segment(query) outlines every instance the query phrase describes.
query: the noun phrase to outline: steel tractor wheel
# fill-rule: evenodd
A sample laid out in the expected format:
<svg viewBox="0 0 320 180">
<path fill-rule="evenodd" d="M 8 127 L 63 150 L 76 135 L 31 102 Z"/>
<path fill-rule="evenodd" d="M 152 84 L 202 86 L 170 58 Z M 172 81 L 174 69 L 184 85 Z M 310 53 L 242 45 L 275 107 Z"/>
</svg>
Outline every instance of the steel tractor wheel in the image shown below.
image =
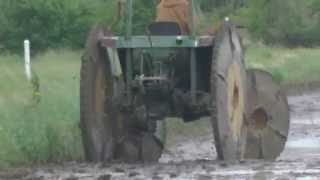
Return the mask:
<svg viewBox="0 0 320 180">
<path fill-rule="evenodd" d="M 80 90 L 80 108 L 81 112 L 80 123 L 86 160 L 95 162 L 119 160 L 126 162 L 134 162 L 141 161 L 145 162 L 156 161 L 160 158 L 162 151 L 162 146 L 156 138 L 151 134 L 147 132 L 137 130 L 132 123 L 130 113 L 121 111 L 118 104 L 123 101 L 124 83 L 123 78 L 117 78 L 113 77 L 108 57 L 107 50 L 100 47 L 98 41 L 101 37 L 111 35 L 102 28 L 97 26 L 91 31 L 87 40 L 86 50 L 82 60 Z"/>
<path fill-rule="evenodd" d="M 273 160 L 277 158 L 283 150 L 288 136 L 289 126 L 289 109 L 286 95 L 281 89 L 279 85 L 275 82 L 270 74 L 261 70 L 252 69 L 247 71 L 248 86 L 248 95 L 251 95 L 248 99 L 248 111 L 247 116 L 249 125 L 248 126 L 247 142 L 246 149 L 245 158 L 252 159 L 264 159 Z"/>
<path fill-rule="evenodd" d="M 244 158 L 246 139 L 246 127 L 244 121 L 246 94 L 246 75 L 243 57 L 243 51 L 240 37 L 236 26 L 229 22 L 225 22 L 218 32 L 214 45 L 211 73 L 211 91 L 213 99 L 212 122 L 218 159 L 227 161 L 240 160 Z"/>
</svg>

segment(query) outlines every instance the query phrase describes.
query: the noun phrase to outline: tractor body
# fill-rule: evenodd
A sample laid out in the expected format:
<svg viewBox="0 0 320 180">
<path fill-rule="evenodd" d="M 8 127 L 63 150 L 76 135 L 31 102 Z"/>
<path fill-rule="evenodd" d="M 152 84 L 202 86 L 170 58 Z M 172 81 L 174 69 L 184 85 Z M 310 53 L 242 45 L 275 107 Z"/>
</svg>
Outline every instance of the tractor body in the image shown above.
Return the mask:
<svg viewBox="0 0 320 180">
<path fill-rule="evenodd" d="M 276 88 L 269 91 L 266 95 L 257 90 L 263 84 L 251 83 L 255 77 L 260 78 L 268 75 L 254 71 L 247 74 L 244 63 L 244 54 L 238 28 L 226 18 L 217 34 L 213 35 L 198 36 L 195 29 L 195 0 L 189 0 L 189 8 L 191 33 L 187 35 L 182 34 L 178 24 L 174 22 L 153 22 L 148 26 L 144 36 L 132 36 L 132 0 L 126 0 L 126 33 L 122 36 L 112 36 L 111 32 L 99 27 L 94 27 L 88 38 L 81 73 L 81 126 L 86 157 L 90 161 L 107 161 L 118 159 L 128 162 L 144 161 L 142 162 L 157 161 L 160 157 L 165 144 L 155 135 L 159 128 L 157 123 L 163 121 L 168 117 L 177 117 L 182 119 L 186 122 L 194 121 L 209 116 L 212 126 L 218 158 L 224 160 L 237 160 L 245 158 L 276 158 L 282 150 L 288 133 L 288 115 L 286 96 L 280 93 L 281 97 L 270 102 L 272 104 L 278 104 L 284 115 L 278 119 L 284 125 L 279 129 L 275 128 L 274 134 L 281 134 L 280 140 L 274 142 L 277 150 L 265 152 L 261 155 L 260 147 L 265 146 L 259 140 L 261 132 L 268 130 L 268 125 L 277 123 L 268 117 L 274 116 L 276 120 L 279 113 L 267 108 L 265 104 L 258 101 L 248 100 L 248 92 L 262 97 L 272 95 L 283 91 Z M 261 122 L 262 118 L 266 125 L 262 128 L 256 129 L 254 123 Z M 264 117 L 255 115 L 258 110 L 268 115 Z M 272 80 L 266 78 L 266 82 L 276 87 Z M 246 80 L 250 78 L 250 84 Z M 271 135 L 264 137 L 268 139 Z"/>
<path fill-rule="evenodd" d="M 209 116 L 210 102 L 211 101 L 209 84 L 211 59 L 213 46 L 213 36 L 196 37 L 176 35 L 168 36 L 134 36 L 129 39 L 122 37 L 104 37 L 101 41 L 102 47 L 109 49 L 109 59 L 113 72 L 117 72 L 117 68 L 122 70 L 113 76 L 124 79 L 126 89 L 125 96 L 126 100 L 123 106 L 128 107 L 135 104 L 131 101 L 135 95 L 144 99 L 149 109 L 152 110 L 151 115 L 157 119 L 161 120 L 169 116 L 176 117 L 180 117 L 187 121 L 196 120 L 203 116 Z M 169 25 L 178 26 L 173 23 L 159 23 L 159 25 Z"/>
<path fill-rule="evenodd" d="M 210 115 L 209 111 L 211 98 L 210 97 L 209 86 L 210 68 L 214 36 L 197 36 L 193 27 L 190 35 L 182 35 L 181 31 L 177 23 L 173 22 L 153 22 L 148 26 L 144 36 L 132 36 L 132 0 L 128 0 L 126 4 L 127 5 L 126 22 L 126 32 L 125 36 L 117 37 L 111 36 L 100 39 L 101 46 L 108 50 L 109 59 L 112 70 L 121 69 L 118 75 L 124 79 L 126 90 L 125 95 L 126 103 L 122 104 L 124 108 L 135 109 L 129 106 L 136 105 L 132 101 L 136 95 L 143 99 L 148 109 L 149 118 L 156 120 L 161 120 L 167 117 L 180 117 L 187 121 L 197 120 L 202 116 L 206 116 Z M 195 1 L 191 0 L 190 11 L 193 20 L 195 10 Z M 191 27 L 195 26 L 193 21 L 191 21 Z"/>
</svg>

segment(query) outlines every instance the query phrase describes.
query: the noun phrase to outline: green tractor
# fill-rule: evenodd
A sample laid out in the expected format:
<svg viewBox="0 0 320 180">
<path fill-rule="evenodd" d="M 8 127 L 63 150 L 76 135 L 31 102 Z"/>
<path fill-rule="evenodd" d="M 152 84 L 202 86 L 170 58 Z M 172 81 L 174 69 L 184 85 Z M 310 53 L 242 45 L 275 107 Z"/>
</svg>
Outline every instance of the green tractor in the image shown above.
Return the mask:
<svg viewBox="0 0 320 180">
<path fill-rule="evenodd" d="M 289 112 L 286 96 L 268 73 L 254 69 L 246 70 L 244 58 L 244 51 L 239 33 L 239 28 L 226 17 L 216 35 L 199 36 L 195 29 L 194 17 L 190 19 L 192 33 L 183 36 L 177 22 L 156 22 L 150 23 L 144 36 L 132 36 L 132 0 L 126 0 L 126 33 L 122 36 L 113 36 L 111 32 L 99 26 L 95 26 L 91 31 L 87 40 L 86 49 L 82 59 L 80 91 L 81 128 L 86 160 L 93 162 L 109 162 L 114 161 L 129 162 L 157 162 L 161 156 L 164 147 L 163 142 L 155 135 L 159 128 L 159 124 L 168 117 L 175 117 L 180 118 L 187 122 L 196 121 L 203 117 L 210 117 L 215 145 L 218 159 L 228 161 L 247 159 L 275 159 L 283 150 L 288 136 L 289 122 Z M 190 16 L 194 16 L 196 0 L 189 0 Z"/>
</svg>

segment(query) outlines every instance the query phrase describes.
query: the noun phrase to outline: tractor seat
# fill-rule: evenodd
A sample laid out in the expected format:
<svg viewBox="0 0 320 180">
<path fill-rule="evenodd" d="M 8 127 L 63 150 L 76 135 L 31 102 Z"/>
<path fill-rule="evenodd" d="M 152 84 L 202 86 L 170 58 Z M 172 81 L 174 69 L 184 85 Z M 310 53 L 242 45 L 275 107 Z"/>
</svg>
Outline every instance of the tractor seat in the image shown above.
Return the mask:
<svg viewBox="0 0 320 180">
<path fill-rule="evenodd" d="M 148 27 L 148 28 L 150 35 L 157 36 L 173 36 L 182 35 L 181 30 L 179 26 L 176 22 L 152 22 Z"/>
</svg>

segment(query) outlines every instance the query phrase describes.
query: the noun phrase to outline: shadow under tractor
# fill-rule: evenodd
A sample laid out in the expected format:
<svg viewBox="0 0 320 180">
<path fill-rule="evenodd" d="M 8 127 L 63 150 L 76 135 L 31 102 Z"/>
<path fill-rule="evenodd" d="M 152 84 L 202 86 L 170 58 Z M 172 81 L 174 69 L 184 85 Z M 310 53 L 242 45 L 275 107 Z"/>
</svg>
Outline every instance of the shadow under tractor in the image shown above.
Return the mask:
<svg viewBox="0 0 320 180">
<path fill-rule="evenodd" d="M 93 162 L 109 162 L 114 161 L 129 162 L 157 162 L 161 155 L 164 147 L 163 142 L 156 134 L 162 121 L 169 117 L 175 117 L 180 118 L 187 122 L 195 121 L 203 117 L 210 117 L 214 141 L 219 160 L 231 161 L 246 159 L 276 159 L 283 150 L 288 136 L 289 122 L 289 114 L 287 97 L 269 73 L 256 69 L 246 69 L 244 58 L 244 51 L 239 33 L 239 27 L 226 18 L 215 35 L 198 36 L 195 30 L 195 23 L 191 22 L 192 33 L 183 36 L 177 23 L 171 22 L 155 22 L 150 24 L 144 36 L 132 36 L 132 0 L 126 0 L 126 33 L 122 36 L 113 36 L 111 32 L 100 26 L 95 26 L 91 31 L 87 40 L 85 53 L 82 58 L 80 92 L 81 127 L 86 160 Z M 194 17 L 195 0 L 190 0 L 190 14 Z"/>
</svg>

